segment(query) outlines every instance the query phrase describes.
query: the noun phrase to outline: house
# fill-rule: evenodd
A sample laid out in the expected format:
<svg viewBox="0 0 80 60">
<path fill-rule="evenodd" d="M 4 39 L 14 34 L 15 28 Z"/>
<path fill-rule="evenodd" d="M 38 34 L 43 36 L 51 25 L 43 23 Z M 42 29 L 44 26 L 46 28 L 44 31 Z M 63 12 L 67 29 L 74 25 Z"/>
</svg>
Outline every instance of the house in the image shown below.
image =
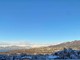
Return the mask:
<svg viewBox="0 0 80 60">
<path fill-rule="evenodd" d="M 60 57 L 58 56 L 48 55 L 46 58 L 46 60 L 52 60 Z"/>
<path fill-rule="evenodd" d="M 20 58 L 22 59 L 20 60 L 31 60 L 33 58 L 30 56 L 25 56 Z"/>
</svg>

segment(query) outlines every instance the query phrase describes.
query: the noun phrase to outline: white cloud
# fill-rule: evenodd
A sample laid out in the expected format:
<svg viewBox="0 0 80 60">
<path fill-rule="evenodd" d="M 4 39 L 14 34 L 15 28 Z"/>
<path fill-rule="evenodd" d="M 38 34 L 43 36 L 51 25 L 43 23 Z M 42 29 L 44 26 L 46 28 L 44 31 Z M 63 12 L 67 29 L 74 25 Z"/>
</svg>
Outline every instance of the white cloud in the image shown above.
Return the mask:
<svg viewBox="0 0 80 60">
<path fill-rule="evenodd" d="M 6 41 L 0 42 L 0 46 L 2 47 L 11 46 L 16 46 L 27 47 L 28 46 L 33 48 L 36 47 L 43 47 L 52 45 L 56 45 L 56 43 L 50 44 L 36 44 L 28 42 L 24 40 L 17 40 L 15 41 Z M 57 44 L 58 44 L 58 43 L 57 42 Z"/>
</svg>

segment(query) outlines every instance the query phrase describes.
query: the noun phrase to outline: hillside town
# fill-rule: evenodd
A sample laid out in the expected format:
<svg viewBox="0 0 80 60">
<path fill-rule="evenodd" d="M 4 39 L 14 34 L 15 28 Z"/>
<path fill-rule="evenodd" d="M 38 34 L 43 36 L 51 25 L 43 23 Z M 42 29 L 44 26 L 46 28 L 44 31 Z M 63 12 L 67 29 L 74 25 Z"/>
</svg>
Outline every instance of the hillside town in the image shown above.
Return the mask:
<svg viewBox="0 0 80 60">
<path fill-rule="evenodd" d="M 46 55 L 42 54 L 33 54 L 35 55 L 29 54 L 18 53 L 14 54 L 0 54 L 0 60 L 50 60 L 63 59 L 80 59 L 80 50 L 74 50 L 70 48 L 66 49 L 65 47 L 64 50 L 59 51 L 51 54 L 44 54 Z"/>
</svg>

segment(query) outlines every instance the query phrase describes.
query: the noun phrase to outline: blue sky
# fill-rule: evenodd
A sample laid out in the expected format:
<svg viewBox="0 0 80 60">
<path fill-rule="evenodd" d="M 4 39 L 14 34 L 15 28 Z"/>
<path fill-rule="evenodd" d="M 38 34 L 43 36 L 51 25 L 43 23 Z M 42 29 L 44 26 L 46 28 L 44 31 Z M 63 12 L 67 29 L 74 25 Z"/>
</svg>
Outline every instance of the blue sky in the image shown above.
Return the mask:
<svg viewBox="0 0 80 60">
<path fill-rule="evenodd" d="M 69 41 L 76 40 L 80 40 L 80 0 L 3 0 L 5 1 L 1 0 L 0 1 L 0 39 L 1 43 L 3 41 L 9 42 L 10 41 L 24 41 L 32 43 L 43 44 L 49 44 Z"/>
</svg>

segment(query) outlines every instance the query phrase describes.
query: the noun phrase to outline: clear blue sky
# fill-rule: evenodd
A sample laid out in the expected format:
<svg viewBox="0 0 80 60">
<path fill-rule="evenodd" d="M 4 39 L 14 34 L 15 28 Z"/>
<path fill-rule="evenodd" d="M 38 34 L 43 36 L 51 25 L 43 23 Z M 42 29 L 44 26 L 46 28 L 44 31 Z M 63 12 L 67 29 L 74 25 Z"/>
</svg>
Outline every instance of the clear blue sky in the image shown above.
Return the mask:
<svg viewBox="0 0 80 60">
<path fill-rule="evenodd" d="M 0 41 L 7 41 L 9 42 L 11 40 L 15 41 L 24 40 L 27 42 L 37 43 L 41 44 L 42 43 L 47 43 L 62 42 L 74 40 L 79 40 L 80 38 L 80 0 L 0 0 Z"/>
</svg>

